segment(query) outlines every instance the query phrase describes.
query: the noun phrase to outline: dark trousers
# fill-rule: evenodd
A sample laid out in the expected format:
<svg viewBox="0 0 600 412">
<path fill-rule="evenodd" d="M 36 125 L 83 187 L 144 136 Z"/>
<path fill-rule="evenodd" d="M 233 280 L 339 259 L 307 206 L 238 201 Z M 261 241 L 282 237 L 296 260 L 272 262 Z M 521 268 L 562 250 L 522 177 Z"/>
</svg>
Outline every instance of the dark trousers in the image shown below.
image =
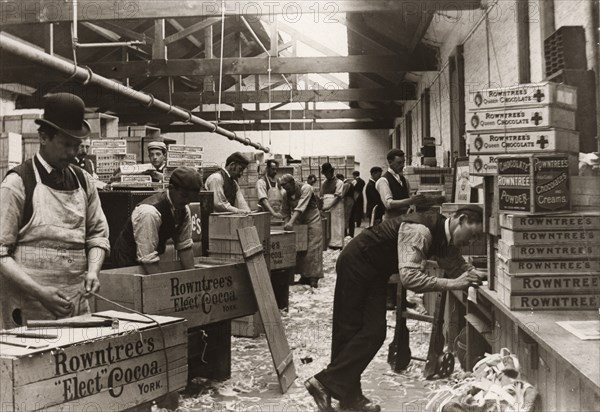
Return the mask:
<svg viewBox="0 0 600 412">
<path fill-rule="evenodd" d="M 321 384 L 332 393 L 333 397 L 343 401 L 351 401 L 362 395 L 360 379 L 362 374 L 383 344 L 386 336 L 386 278 L 364 258 L 360 236 L 350 242 L 341 253 L 336 265 L 337 277 L 334 299 L 331 361 L 327 368 L 315 375 Z"/>
</svg>

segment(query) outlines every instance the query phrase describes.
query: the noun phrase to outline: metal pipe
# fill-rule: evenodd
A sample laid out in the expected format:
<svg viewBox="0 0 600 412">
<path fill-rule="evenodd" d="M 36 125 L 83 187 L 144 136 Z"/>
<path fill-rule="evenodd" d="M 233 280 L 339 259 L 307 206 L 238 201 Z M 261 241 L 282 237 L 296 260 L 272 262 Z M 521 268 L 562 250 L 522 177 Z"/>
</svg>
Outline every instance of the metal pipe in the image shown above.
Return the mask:
<svg viewBox="0 0 600 412">
<path fill-rule="evenodd" d="M 75 43 L 76 48 L 83 48 L 106 47 L 112 47 L 129 46 L 144 45 L 147 43 L 137 40 L 132 41 L 118 42 L 110 42 L 88 43 Z"/>
<path fill-rule="evenodd" d="M 4 32 L 0 32 L 0 50 L 8 52 L 42 65 L 72 76 L 73 80 L 79 81 L 85 85 L 92 84 L 103 88 L 117 94 L 138 102 L 148 108 L 152 107 L 173 115 L 183 121 L 205 127 L 209 132 L 218 134 L 265 152 L 269 153 L 270 149 L 258 143 L 252 142 L 248 139 L 239 137 L 234 133 L 193 115 L 188 111 L 168 104 L 155 98 L 151 95 L 137 91 L 105 77 L 95 74 L 88 67 L 80 67 L 66 60 L 52 56 L 13 37 Z"/>
</svg>

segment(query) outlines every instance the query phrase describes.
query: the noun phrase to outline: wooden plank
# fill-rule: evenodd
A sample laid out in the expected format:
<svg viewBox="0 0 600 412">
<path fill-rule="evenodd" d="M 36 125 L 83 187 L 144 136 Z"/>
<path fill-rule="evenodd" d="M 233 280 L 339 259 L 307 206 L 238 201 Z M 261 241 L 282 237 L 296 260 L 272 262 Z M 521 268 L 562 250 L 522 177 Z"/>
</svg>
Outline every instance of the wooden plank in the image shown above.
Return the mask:
<svg viewBox="0 0 600 412">
<path fill-rule="evenodd" d="M 154 42 L 152 46 L 152 58 L 156 60 L 163 60 L 167 58 L 167 50 L 165 42 L 165 19 L 158 19 L 154 21 Z M 132 62 L 127 62 L 128 64 Z M 126 77 L 131 77 L 130 75 Z"/>
<path fill-rule="evenodd" d="M 0 403 L 2 410 L 9 410 L 14 403 L 13 398 L 13 376 L 14 378 L 13 369 L 13 362 L 9 359 L 4 359 L 0 358 Z"/>
<path fill-rule="evenodd" d="M 557 410 L 557 393 L 562 383 L 559 379 L 558 376 L 557 362 L 555 356 L 551 352 L 547 351 L 545 353 L 545 358 L 547 369 L 547 375 L 546 373 L 547 380 L 545 398 L 543 400 L 545 408 L 542 410 Z"/>
<path fill-rule="evenodd" d="M 549 378 L 550 380 L 549 367 L 547 361 L 547 352 L 543 347 L 539 346 L 538 349 L 538 358 L 539 362 L 537 378 L 537 382 L 529 382 L 536 387 L 540 395 L 541 410 L 549 410 L 547 407 L 548 397 L 546 394 L 551 390 L 549 387 Z"/>
<path fill-rule="evenodd" d="M 351 119 L 362 120 L 366 119 L 383 120 L 392 119 L 401 115 L 401 111 L 399 107 L 398 108 L 378 109 L 339 109 L 313 110 L 306 111 L 300 110 L 271 110 L 271 120 L 289 120 L 290 116 L 294 119 Z M 237 110 L 235 111 L 221 111 L 220 116 L 221 121 L 258 120 L 265 120 L 269 119 L 269 112 L 264 110 L 258 111 L 245 111 Z M 149 114 L 140 110 L 118 116 L 120 120 L 126 122 L 136 120 L 142 122 L 149 122 L 153 121 L 157 123 L 169 121 L 173 122 L 173 117 L 166 115 Z M 216 117 L 216 113 L 212 111 L 205 111 L 201 112 L 192 112 L 192 114 L 205 120 L 213 121 Z"/>
<path fill-rule="evenodd" d="M 574 374 L 572 370 L 568 367 L 562 367 L 562 365 L 557 365 L 557 377 L 558 381 L 557 390 L 557 397 L 556 410 L 563 412 L 576 412 L 581 411 L 580 386 L 580 380 L 578 376 Z"/>
<path fill-rule="evenodd" d="M 434 65 L 427 65 L 417 60 L 406 60 L 394 55 L 356 55 L 352 56 L 284 57 L 271 57 L 271 74 L 345 73 L 389 72 L 394 73 L 410 71 L 433 71 L 439 69 Z M 221 59 L 183 59 L 121 62 L 119 61 L 90 63 L 90 68 L 96 73 L 100 75 L 118 79 L 139 76 L 141 72 L 147 77 L 190 76 L 218 76 L 220 71 Z M 267 58 L 244 57 L 223 58 L 223 75 L 243 75 L 262 74 L 267 71 Z M 553 115 L 559 114 L 553 111 Z M 555 124 L 544 124 L 550 126 Z"/>
<path fill-rule="evenodd" d="M 480 8 L 480 2 L 472 0 L 432 0 L 422 1 L 417 9 L 411 1 L 385 0 L 338 0 L 334 3 L 325 1 L 308 2 L 300 1 L 291 3 L 266 0 L 257 0 L 249 3 L 232 0 L 224 0 L 224 11 L 226 16 L 248 15 L 252 16 L 275 15 L 312 15 L 316 18 L 326 18 L 333 23 L 337 15 L 341 13 L 384 12 L 388 13 L 394 11 L 410 15 L 417 12 L 438 11 L 442 9 L 459 10 L 474 10 Z M 173 7 L 173 4 L 152 0 L 138 0 L 134 2 L 98 2 L 94 0 L 78 0 L 78 19 L 82 21 L 105 20 L 130 20 L 166 18 L 213 17 L 221 16 L 221 1 L 206 1 L 185 3 L 185 7 Z M 71 4 L 57 3 L 41 3 L 37 0 L 23 0 L 18 2 L 4 3 L 0 11 L 0 26 L 28 23 L 59 22 L 72 22 Z"/>
<path fill-rule="evenodd" d="M 285 333 L 285 331 L 276 302 L 264 256 L 260 255 L 255 255 L 246 260 L 250 277 L 262 319 L 265 327 L 265 332 L 280 385 L 283 393 L 287 392 L 288 388 L 292 385 L 296 377 L 295 367 L 293 361 L 288 359 L 291 353 Z M 261 244 L 256 228 L 252 227 L 242 228 L 237 230 L 243 249 L 246 250 Z M 285 364 L 289 365 L 281 372 L 279 371 L 280 366 Z"/>
<path fill-rule="evenodd" d="M 510 309 L 515 310 L 586 310 L 597 309 L 600 305 L 600 293 L 588 293 L 587 291 L 577 295 L 572 295 L 568 296 L 562 295 L 524 295 L 510 296 Z"/>
<path fill-rule="evenodd" d="M 594 388 L 591 386 L 582 382 L 581 389 L 581 407 L 580 411 L 585 412 L 596 412 L 598 409 L 598 405 L 600 405 L 600 388 Z"/>
<path fill-rule="evenodd" d="M 291 130 L 326 130 L 389 130 L 393 125 L 393 121 L 387 119 L 386 121 L 352 122 L 354 121 L 342 122 L 320 122 L 292 123 Z M 252 124 L 244 123 L 223 123 L 220 125 L 230 131 L 237 132 L 244 132 L 250 129 L 255 131 L 259 130 L 286 131 L 290 131 L 290 123 L 275 123 L 261 122 Z M 164 132 L 177 133 L 204 132 L 208 131 L 205 127 L 193 124 L 161 124 L 161 130 Z"/>
<path fill-rule="evenodd" d="M 210 27 L 222 19 L 215 17 L 213 18 L 209 18 L 193 24 L 180 30 L 180 31 L 165 38 L 165 45 L 168 45 L 185 38 L 205 29 Z M 211 49 L 212 47 L 212 36 L 211 38 Z"/>
</svg>

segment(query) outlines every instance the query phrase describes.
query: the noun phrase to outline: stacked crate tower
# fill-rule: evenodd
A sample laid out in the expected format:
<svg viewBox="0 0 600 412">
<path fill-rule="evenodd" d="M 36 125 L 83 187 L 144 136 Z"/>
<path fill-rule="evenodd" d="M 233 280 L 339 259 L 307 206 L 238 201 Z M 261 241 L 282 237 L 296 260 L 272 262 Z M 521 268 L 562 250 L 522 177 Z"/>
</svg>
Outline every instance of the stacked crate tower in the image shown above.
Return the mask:
<svg viewBox="0 0 600 412">
<path fill-rule="evenodd" d="M 577 90 L 567 85 L 545 82 L 497 89 L 482 90 L 471 93 L 467 128 L 470 154 L 470 174 L 484 176 L 484 229 L 488 234 L 488 255 L 490 271 L 490 289 L 496 289 L 499 300 L 512 310 L 547 310 L 594 309 L 600 306 L 600 214 L 596 212 L 572 212 L 570 182 L 571 176 L 577 176 L 577 154 L 579 150 L 579 136 L 575 129 L 577 102 Z"/>
</svg>

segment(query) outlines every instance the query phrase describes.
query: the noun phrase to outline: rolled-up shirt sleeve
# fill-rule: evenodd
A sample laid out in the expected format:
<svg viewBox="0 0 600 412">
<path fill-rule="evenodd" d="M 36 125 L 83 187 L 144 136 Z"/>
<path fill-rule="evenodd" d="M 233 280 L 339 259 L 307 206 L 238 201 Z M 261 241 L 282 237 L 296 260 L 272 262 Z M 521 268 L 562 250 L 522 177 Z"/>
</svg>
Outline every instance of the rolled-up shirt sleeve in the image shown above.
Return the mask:
<svg viewBox="0 0 600 412">
<path fill-rule="evenodd" d="M 86 249 L 88 250 L 94 247 L 98 247 L 103 249 L 108 253 L 110 252 L 109 233 L 109 228 L 106 217 L 102 209 L 100 200 L 97 189 L 92 181 L 91 175 L 86 172 L 84 172 L 87 185 L 87 196 L 86 233 Z"/>
<path fill-rule="evenodd" d="M 298 203 L 294 209 L 294 211 L 297 211 L 301 213 L 305 212 L 309 204 L 311 197 L 314 193 L 312 187 L 308 185 L 303 185 L 301 189 L 301 196 L 298 202 Z"/>
<path fill-rule="evenodd" d="M 267 187 L 266 183 L 264 179 L 261 178 L 257 180 L 256 185 L 257 193 L 257 197 L 259 202 L 263 199 L 268 199 Z"/>
<path fill-rule="evenodd" d="M 385 208 L 389 210 L 391 201 L 394 200 L 389 184 L 388 180 L 385 178 L 380 178 L 376 183 L 376 189 L 378 192 L 382 202 Z"/>
<path fill-rule="evenodd" d="M 25 192 L 23 182 L 20 176 L 15 173 L 11 173 L 4 179 L 0 185 L 0 219 L 0 259 L 11 255 L 16 243 L 23 213 L 25 198 Z"/>
<path fill-rule="evenodd" d="M 443 290 L 447 288 L 448 280 L 427 275 L 424 270 L 427 260 L 427 253 L 432 243 L 432 234 L 426 226 L 419 224 L 405 222 L 400 227 L 398 233 L 398 241 L 397 246 L 398 250 L 399 270 L 400 279 L 403 286 L 413 291 L 421 293 L 424 292 Z"/>
<path fill-rule="evenodd" d="M 219 173 L 214 173 L 208 177 L 205 184 L 205 188 L 209 191 L 214 192 L 214 212 L 227 212 L 238 213 L 247 209 L 249 210 L 244 199 L 245 209 L 240 206 L 240 208 L 233 206 L 227 199 L 224 192 L 224 181 L 222 175 Z M 238 187 L 238 196 L 240 195 L 239 186 Z M 235 201 L 240 201 L 237 197 Z"/>
<path fill-rule="evenodd" d="M 155 263 L 160 260 L 157 250 L 159 239 L 159 231 L 162 221 L 161 214 L 154 206 L 143 204 L 135 208 L 132 214 L 132 222 L 134 238 L 136 243 L 136 251 L 138 262 L 144 264 Z"/>
<path fill-rule="evenodd" d="M 236 205 L 239 210 L 245 211 L 249 211 L 251 210 L 245 199 L 245 198 L 237 182 L 235 182 L 236 188 L 237 189 L 236 196 Z"/>
<path fill-rule="evenodd" d="M 440 268 L 444 270 L 447 278 L 456 278 L 465 272 L 475 268 L 474 266 L 466 262 L 459 249 L 454 246 L 450 246 L 447 255 L 443 257 L 438 259 L 438 264 Z"/>
<path fill-rule="evenodd" d="M 174 238 L 174 245 L 175 249 L 179 251 L 187 249 L 193 247 L 192 232 L 192 227 L 191 214 L 190 210 L 188 206 L 186 206 L 186 216 L 182 224 L 179 228 Z"/>
</svg>

